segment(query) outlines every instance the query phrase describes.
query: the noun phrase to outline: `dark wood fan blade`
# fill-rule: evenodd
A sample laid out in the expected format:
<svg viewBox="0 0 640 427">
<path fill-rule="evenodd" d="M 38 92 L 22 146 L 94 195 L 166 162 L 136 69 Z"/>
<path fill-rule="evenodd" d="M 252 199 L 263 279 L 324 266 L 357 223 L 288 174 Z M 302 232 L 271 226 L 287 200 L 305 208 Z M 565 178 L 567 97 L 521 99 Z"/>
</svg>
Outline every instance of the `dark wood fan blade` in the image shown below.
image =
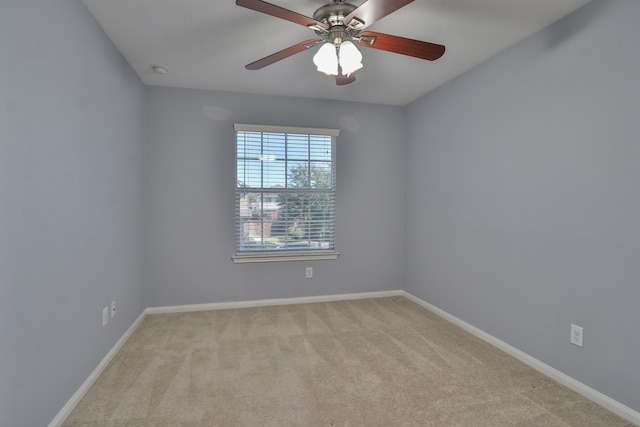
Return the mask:
<svg viewBox="0 0 640 427">
<path fill-rule="evenodd" d="M 349 84 L 355 81 L 356 80 L 355 73 L 353 73 L 348 76 L 342 75 L 337 75 L 336 78 L 336 84 L 339 85 L 344 85 Z"/>
<path fill-rule="evenodd" d="M 330 27 L 326 24 L 311 18 L 273 4 L 260 0 L 236 0 L 236 5 L 240 6 L 286 20 L 306 27 L 316 27 L 326 29 Z"/>
<path fill-rule="evenodd" d="M 358 29 L 363 29 L 371 25 L 377 21 L 392 13 L 402 7 L 414 1 L 415 0 L 368 0 L 350 13 L 344 18 L 344 25 L 348 26 L 351 24 Z M 354 18 L 362 24 L 356 26 L 351 22 Z"/>
<path fill-rule="evenodd" d="M 445 51 L 445 46 L 417 40 L 396 36 L 374 32 L 362 32 L 360 36 L 359 44 L 364 47 L 382 50 L 432 61 L 441 57 Z"/>
<path fill-rule="evenodd" d="M 263 68 L 276 62 L 306 50 L 311 47 L 316 45 L 323 40 L 315 37 L 315 39 L 310 39 L 287 48 L 263 58 L 249 64 L 245 66 L 246 69 L 251 70 L 257 70 Z"/>
</svg>

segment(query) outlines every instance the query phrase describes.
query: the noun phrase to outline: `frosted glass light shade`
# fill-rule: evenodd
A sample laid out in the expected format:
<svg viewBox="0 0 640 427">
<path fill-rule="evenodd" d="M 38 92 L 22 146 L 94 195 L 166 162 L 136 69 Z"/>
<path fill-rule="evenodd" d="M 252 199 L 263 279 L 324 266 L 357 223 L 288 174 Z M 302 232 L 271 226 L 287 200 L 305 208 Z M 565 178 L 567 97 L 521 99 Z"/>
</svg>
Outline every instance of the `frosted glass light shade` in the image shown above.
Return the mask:
<svg viewBox="0 0 640 427">
<path fill-rule="evenodd" d="M 363 68 L 362 59 L 362 55 L 355 46 L 353 42 L 346 40 L 341 43 L 339 49 L 339 62 L 342 69 L 342 75 L 348 75 L 362 68 Z"/>
<path fill-rule="evenodd" d="M 338 75 L 338 58 L 335 46 L 331 43 L 324 43 L 318 51 L 314 56 L 313 59 L 314 64 L 317 66 L 317 70 L 326 74 L 331 75 Z"/>
</svg>

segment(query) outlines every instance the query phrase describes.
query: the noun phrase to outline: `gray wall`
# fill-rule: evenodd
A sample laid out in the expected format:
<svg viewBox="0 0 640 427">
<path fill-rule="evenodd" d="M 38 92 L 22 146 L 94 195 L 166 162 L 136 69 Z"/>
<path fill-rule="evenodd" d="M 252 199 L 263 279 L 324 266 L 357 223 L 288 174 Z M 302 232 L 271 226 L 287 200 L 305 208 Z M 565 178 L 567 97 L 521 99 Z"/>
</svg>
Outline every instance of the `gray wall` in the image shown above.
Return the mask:
<svg viewBox="0 0 640 427">
<path fill-rule="evenodd" d="M 142 132 L 145 89 L 79 0 L 38 1 L 34 0 L 3 0 L 0 4 L 0 426 L 42 426 L 48 424 L 145 307 L 141 274 L 141 200 Z M 119 303 L 117 316 L 103 329 L 101 322 L 101 309 L 113 300 Z"/>
<path fill-rule="evenodd" d="M 406 242 L 407 264 L 405 289 L 634 409 L 640 411 L 640 309 L 640 79 L 640 58 L 638 54 L 640 2 L 630 0 L 596 1 L 407 107 L 407 177 Z M 585 347 L 581 349 L 569 344 L 570 322 L 584 327 Z"/>
<path fill-rule="evenodd" d="M 146 174 L 146 267 L 150 306 L 155 306 L 293 297 L 400 289 L 403 283 L 404 262 L 403 258 L 404 162 L 404 117 L 402 108 L 380 106 L 178 89 L 150 88 L 148 136 L 145 148 Z M 234 264 L 231 260 L 234 250 L 234 138 L 233 123 L 342 128 L 337 145 L 336 246 L 341 255 L 337 260 L 248 264 Z M 215 120 L 203 113 L 203 106 L 223 109 L 232 114 L 227 120 Z M 314 279 L 305 279 L 305 266 L 314 266 Z"/>
</svg>

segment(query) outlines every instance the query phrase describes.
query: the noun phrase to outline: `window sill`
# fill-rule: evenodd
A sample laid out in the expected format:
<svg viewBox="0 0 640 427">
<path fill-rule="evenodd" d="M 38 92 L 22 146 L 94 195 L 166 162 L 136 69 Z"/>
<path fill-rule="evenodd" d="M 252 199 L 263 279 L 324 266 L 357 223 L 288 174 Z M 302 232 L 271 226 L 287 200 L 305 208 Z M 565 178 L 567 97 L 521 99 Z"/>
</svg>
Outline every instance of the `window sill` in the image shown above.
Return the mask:
<svg viewBox="0 0 640 427">
<path fill-rule="evenodd" d="M 325 260 L 331 260 L 335 259 L 339 256 L 339 252 L 299 253 L 295 253 L 289 252 L 285 254 L 246 254 L 236 255 L 231 258 L 235 264 L 244 263 L 275 262 L 290 261 L 302 261 Z"/>
</svg>

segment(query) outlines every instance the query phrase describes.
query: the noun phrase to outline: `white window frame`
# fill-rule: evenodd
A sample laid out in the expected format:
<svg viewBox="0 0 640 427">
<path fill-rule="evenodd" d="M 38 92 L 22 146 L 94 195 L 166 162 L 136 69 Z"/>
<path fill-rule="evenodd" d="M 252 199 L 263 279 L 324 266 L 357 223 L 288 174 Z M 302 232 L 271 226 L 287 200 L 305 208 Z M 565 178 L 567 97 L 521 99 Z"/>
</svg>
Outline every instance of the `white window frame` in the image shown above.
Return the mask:
<svg viewBox="0 0 640 427">
<path fill-rule="evenodd" d="M 310 260 L 335 259 L 340 255 L 335 248 L 335 198 L 336 140 L 339 134 L 339 129 L 334 129 L 257 125 L 235 123 L 234 127 L 235 163 L 235 203 L 234 235 L 235 251 L 232 259 L 234 263 L 244 263 Z M 240 210 L 240 200 L 248 190 L 238 179 L 238 132 L 250 132 L 297 134 L 330 136 L 332 140 L 331 165 L 331 188 L 321 191 L 330 195 L 332 216 L 332 238 L 328 249 L 291 250 L 281 249 L 276 250 L 264 249 L 254 252 L 240 249 L 244 238 L 242 225 L 243 221 Z M 274 193 L 273 188 L 266 187 L 254 188 L 250 191 L 265 194 Z M 305 192 L 304 190 L 282 188 L 277 192 L 284 193 L 296 193 Z M 308 190 L 311 192 L 319 190 Z"/>
</svg>

